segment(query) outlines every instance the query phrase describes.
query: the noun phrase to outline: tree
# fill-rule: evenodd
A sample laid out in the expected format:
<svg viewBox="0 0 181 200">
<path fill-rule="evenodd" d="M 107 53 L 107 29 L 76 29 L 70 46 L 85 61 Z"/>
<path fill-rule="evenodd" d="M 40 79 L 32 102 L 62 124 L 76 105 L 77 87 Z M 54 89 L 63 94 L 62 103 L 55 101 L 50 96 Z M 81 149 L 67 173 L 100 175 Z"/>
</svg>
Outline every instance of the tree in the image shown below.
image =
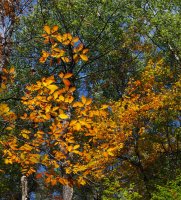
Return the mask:
<svg viewBox="0 0 181 200">
<path fill-rule="evenodd" d="M 107 160 L 109 155 L 114 157 L 114 149 L 110 148 L 108 141 L 109 137 L 104 132 L 97 134 L 98 128 L 103 128 L 99 125 L 104 123 L 105 118 L 108 114 L 105 110 L 108 106 L 102 105 L 99 110 L 95 107 L 90 106 L 92 100 L 83 96 L 81 97 L 81 101 L 74 100 L 73 92 L 76 88 L 71 86 L 71 82 L 67 79 L 72 78 L 73 74 L 69 72 L 65 74 L 61 72 L 56 76 L 44 77 L 36 83 L 26 87 L 27 93 L 22 99 L 22 103 L 27 107 L 25 112 L 21 119 L 25 121 L 23 128 L 17 136 L 10 136 L 8 140 L 0 142 L 4 147 L 4 156 L 6 156 L 5 164 L 19 163 L 22 167 L 22 172 L 29 176 L 38 170 L 37 167 L 42 165 L 47 171 L 37 174 L 37 178 L 43 178 L 47 184 L 56 185 L 58 182 L 66 186 L 65 190 L 67 190 L 68 185 L 71 186 L 76 183 L 83 186 L 88 178 L 89 173 L 95 177 L 101 176 L 101 173 L 106 166 L 103 166 Z M 40 62 L 45 62 L 49 56 L 57 59 L 57 62 L 63 62 L 64 66 L 64 70 L 71 70 L 71 65 L 66 65 L 66 63 L 77 62 L 81 59 L 87 61 L 88 59 L 86 55 L 87 51 L 77 37 L 73 37 L 68 33 L 61 35 L 58 32 L 58 26 L 51 27 L 45 25 L 44 29 L 46 33 L 43 35 L 46 43 L 51 43 L 51 52 L 42 51 L 42 56 Z M 70 194 L 65 193 L 67 199 L 71 199 Z M 61 83 L 60 78 L 64 84 L 64 87 L 61 87 Z M 100 139 L 101 141 L 100 145 L 96 145 Z"/>
<path fill-rule="evenodd" d="M 133 183 L 135 192 L 142 194 L 143 198 L 150 199 L 156 185 L 161 185 L 177 176 L 176 170 L 180 165 L 179 105 L 180 73 L 179 69 L 180 61 L 180 45 L 179 36 L 172 40 L 174 34 L 179 34 L 179 16 L 180 2 L 175 0 L 172 5 L 167 2 L 143 1 L 68 1 L 54 1 L 54 6 L 47 1 L 41 0 L 35 5 L 32 14 L 22 17 L 19 21 L 19 27 L 13 35 L 14 45 L 8 60 L 16 65 L 16 73 L 14 67 L 10 66 L 3 69 L 1 88 L 1 116 L 2 128 L 1 149 L 9 145 L 13 146 L 3 153 L 10 156 L 5 159 L 6 163 L 17 162 L 16 166 L 22 165 L 25 173 L 34 174 L 39 168 L 45 173 L 37 173 L 39 183 L 43 184 L 44 180 L 54 186 L 50 187 L 56 190 L 58 180 L 66 185 L 91 183 L 83 187 L 93 187 L 100 198 L 103 188 L 102 177 L 111 178 L 112 174 L 116 174 L 116 185 L 127 188 Z M 60 158 L 62 163 L 57 163 L 55 152 L 63 152 Z M 44 28 L 44 45 L 40 37 L 42 25 Z M 63 174 L 55 170 L 57 165 L 62 167 Z M 58 138 L 56 131 L 63 131 L 62 137 Z M 39 60 L 39 54 L 42 49 L 42 56 Z M 60 31 L 54 24 L 60 25 Z M 34 24 L 35 18 L 40 20 Z M 91 102 L 90 95 L 95 100 Z M 73 142 L 68 144 L 66 140 Z M 64 149 L 59 148 L 64 145 Z"/>
</svg>

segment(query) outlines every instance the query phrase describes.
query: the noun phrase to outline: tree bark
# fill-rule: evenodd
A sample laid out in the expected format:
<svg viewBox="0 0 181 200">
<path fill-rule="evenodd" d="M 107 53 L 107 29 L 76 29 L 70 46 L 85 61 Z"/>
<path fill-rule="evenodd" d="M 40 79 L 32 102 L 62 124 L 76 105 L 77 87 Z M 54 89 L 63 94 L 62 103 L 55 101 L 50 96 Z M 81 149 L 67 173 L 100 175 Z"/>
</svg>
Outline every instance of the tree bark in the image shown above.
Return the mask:
<svg viewBox="0 0 181 200">
<path fill-rule="evenodd" d="M 21 179 L 22 193 L 22 200 L 28 200 L 28 186 L 27 177 L 26 176 L 22 176 Z"/>
<path fill-rule="evenodd" d="M 63 200 L 72 200 L 73 196 L 73 187 L 67 186 L 69 185 L 64 185 L 63 188 Z"/>
</svg>

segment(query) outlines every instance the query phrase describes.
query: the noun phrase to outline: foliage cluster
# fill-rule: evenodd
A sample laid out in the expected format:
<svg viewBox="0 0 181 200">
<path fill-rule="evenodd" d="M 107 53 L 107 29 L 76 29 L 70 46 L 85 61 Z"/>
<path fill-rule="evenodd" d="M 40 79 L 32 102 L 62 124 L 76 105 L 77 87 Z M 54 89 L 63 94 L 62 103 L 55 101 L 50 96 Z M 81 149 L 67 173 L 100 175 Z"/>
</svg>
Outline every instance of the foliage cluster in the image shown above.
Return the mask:
<svg viewBox="0 0 181 200">
<path fill-rule="evenodd" d="M 153 1 L 105 0 L 99 1 L 75 0 L 49 1 L 45 0 L 33 1 L 29 0 L 9 1 L 3 0 L 0 9 L 1 18 L 0 23 L 0 124 L 0 154 L 2 158 L 0 162 L 0 199 L 18 199 L 21 195 L 20 178 L 23 174 L 28 177 L 29 189 L 29 195 L 34 196 L 38 199 L 101 199 L 105 200 L 114 199 L 180 199 L 180 176 L 179 169 L 181 162 L 180 147 L 181 143 L 180 132 L 180 98 L 181 84 L 180 74 L 181 54 L 180 27 L 180 1 Z M 12 187 L 12 180 L 17 182 L 16 187 Z"/>
</svg>

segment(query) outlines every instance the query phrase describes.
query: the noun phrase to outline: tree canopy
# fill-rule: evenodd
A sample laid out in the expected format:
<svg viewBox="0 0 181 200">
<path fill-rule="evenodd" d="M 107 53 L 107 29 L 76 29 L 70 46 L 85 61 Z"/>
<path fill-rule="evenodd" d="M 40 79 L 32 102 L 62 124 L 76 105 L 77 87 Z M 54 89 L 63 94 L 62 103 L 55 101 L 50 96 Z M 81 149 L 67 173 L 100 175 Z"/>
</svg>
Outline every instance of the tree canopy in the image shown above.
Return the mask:
<svg viewBox="0 0 181 200">
<path fill-rule="evenodd" d="M 50 1 L 42 0 L 24 0 L 10 1 L 2 0 L 0 10 L 0 134 L 0 199 L 11 200 L 24 198 L 37 199 L 61 199 L 65 200 L 94 199 L 101 200 L 124 199 L 180 199 L 180 166 L 181 162 L 180 145 L 180 94 L 181 88 L 180 75 L 181 53 L 181 31 L 180 16 L 181 2 L 177 0 L 172 1 L 116 0 L 54 0 Z M 28 181 L 27 194 L 23 194 L 22 176 Z"/>
</svg>

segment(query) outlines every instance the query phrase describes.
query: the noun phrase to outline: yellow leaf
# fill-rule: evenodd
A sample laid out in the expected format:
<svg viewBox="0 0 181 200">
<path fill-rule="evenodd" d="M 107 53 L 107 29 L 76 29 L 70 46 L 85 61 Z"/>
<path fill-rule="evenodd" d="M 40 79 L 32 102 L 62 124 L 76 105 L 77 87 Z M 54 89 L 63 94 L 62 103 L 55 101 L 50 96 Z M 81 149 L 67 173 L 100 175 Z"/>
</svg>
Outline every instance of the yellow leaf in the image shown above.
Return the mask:
<svg viewBox="0 0 181 200">
<path fill-rule="evenodd" d="M 45 86 L 49 85 L 54 82 L 55 82 L 54 76 L 52 76 L 46 79 L 41 80 L 43 81 L 43 85 Z"/>
<path fill-rule="evenodd" d="M 107 109 L 108 107 L 108 105 L 102 105 L 101 109 Z"/>
<path fill-rule="evenodd" d="M 57 91 L 53 93 L 54 100 L 55 99 L 57 99 L 59 95 L 59 92 Z"/>
<path fill-rule="evenodd" d="M 45 112 L 48 113 L 46 112 L 50 112 L 51 108 L 51 105 L 47 105 L 45 108 Z"/>
<path fill-rule="evenodd" d="M 31 151 L 33 149 L 32 146 L 28 145 L 29 144 L 25 144 L 18 149 L 24 151 L 24 150 L 27 151 Z"/>
<path fill-rule="evenodd" d="M 90 123 L 89 125 L 86 121 L 82 120 L 79 120 L 80 124 L 88 128 L 91 128 Z"/>
<path fill-rule="evenodd" d="M 3 83 L 1 83 L 1 89 L 4 89 L 2 90 L 6 89 L 6 85 Z"/>
<path fill-rule="evenodd" d="M 114 156 L 114 155 L 111 149 L 108 149 L 107 154 L 108 152 L 108 155 Z"/>
<path fill-rule="evenodd" d="M 68 57 L 62 57 L 62 59 L 61 57 L 62 61 L 67 63 L 71 61 L 70 60 Z"/>
<path fill-rule="evenodd" d="M 27 134 L 31 133 L 31 131 L 24 129 L 21 131 L 21 134 Z"/>
<path fill-rule="evenodd" d="M 13 67 L 11 67 L 9 72 L 12 73 L 16 72 L 15 71 L 15 68 Z"/>
<path fill-rule="evenodd" d="M 70 33 L 67 33 L 63 34 L 63 40 L 67 40 L 71 41 L 72 39 L 72 35 Z"/>
<path fill-rule="evenodd" d="M 55 108 L 54 106 L 52 110 L 55 111 L 60 108 L 57 106 Z"/>
<path fill-rule="evenodd" d="M 4 160 L 5 164 L 12 164 L 13 163 L 11 159 L 6 159 Z"/>
<path fill-rule="evenodd" d="M 32 154 L 31 159 L 30 157 L 30 161 L 34 163 L 38 163 L 39 161 L 40 156 L 37 156 L 37 154 Z"/>
<path fill-rule="evenodd" d="M 48 57 L 49 55 L 49 53 L 44 51 L 43 49 L 42 54 L 42 56 L 39 60 L 40 63 L 44 63 Z"/>
<path fill-rule="evenodd" d="M 88 59 L 87 55 L 83 54 L 80 54 L 80 58 L 84 61 L 88 61 Z"/>
<path fill-rule="evenodd" d="M 13 128 L 9 126 L 9 127 L 6 128 L 6 130 L 10 131 L 10 130 L 14 129 Z"/>
<path fill-rule="evenodd" d="M 81 98 L 83 105 L 84 103 L 85 105 L 87 100 L 85 96 L 82 96 Z"/>
<path fill-rule="evenodd" d="M 70 174 L 72 171 L 70 168 L 65 168 L 66 174 Z"/>
<path fill-rule="evenodd" d="M 65 53 L 65 51 L 57 48 L 55 48 L 54 50 L 53 48 L 53 53 L 50 55 L 55 58 L 59 58 L 63 56 Z"/>
<path fill-rule="evenodd" d="M 70 122 L 70 126 L 74 126 L 77 122 L 77 120 L 73 120 Z"/>
<path fill-rule="evenodd" d="M 69 96 L 65 98 L 65 102 L 68 103 L 72 103 L 72 102 L 74 99 L 74 97 L 69 95 Z"/>
<path fill-rule="evenodd" d="M 86 183 L 86 181 L 81 177 L 78 178 L 78 183 L 81 185 L 85 185 Z"/>
<path fill-rule="evenodd" d="M 28 135 L 24 133 L 22 135 L 25 139 L 29 139 L 29 135 Z"/>
<path fill-rule="evenodd" d="M 67 149 L 70 153 L 73 148 L 72 146 L 68 146 Z"/>
<path fill-rule="evenodd" d="M 81 124 L 79 122 L 75 124 L 74 129 L 78 131 L 81 129 Z"/>
<path fill-rule="evenodd" d="M 73 107 L 83 107 L 83 104 L 80 102 L 75 102 L 73 105 Z"/>
<path fill-rule="evenodd" d="M 58 116 L 62 119 L 68 119 L 69 117 L 69 116 L 63 113 L 62 113 Z"/>
<path fill-rule="evenodd" d="M 51 93 L 52 93 L 59 88 L 57 87 L 59 86 L 53 85 L 48 85 L 47 88 L 50 89 Z"/>
<path fill-rule="evenodd" d="M 63 37 L 59 34 L 60 35 L 56 35 L 55 38 L 60 42 L 64 41 L 63 40 Z"/>
<path fill-rule="evenodd" d="M 60 95 L 58 99 L 60 101 L 64 101 L 65 100 L 64 96 Z"/>
<path fill-rule="evenodd" d="M 74 148 L 74 150 L 79 148 L 80 146 L 81 145 L 76 145 L 72 148 Z"/>
<path fill-rule="evenodd" d="M 3 113 L 8 113 L 10 110 L 7 104 L 1 103 L 0 106 L 0 114 Z"/>
</svg>

